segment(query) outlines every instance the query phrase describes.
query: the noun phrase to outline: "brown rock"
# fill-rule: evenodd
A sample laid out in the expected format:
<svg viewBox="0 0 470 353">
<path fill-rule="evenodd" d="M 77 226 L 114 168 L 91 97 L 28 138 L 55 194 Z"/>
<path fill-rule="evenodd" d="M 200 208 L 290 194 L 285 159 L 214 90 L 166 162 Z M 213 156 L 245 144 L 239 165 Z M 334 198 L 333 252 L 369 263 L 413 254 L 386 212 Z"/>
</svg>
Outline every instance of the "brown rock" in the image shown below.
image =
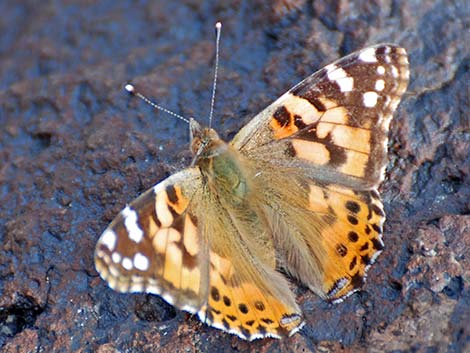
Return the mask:
<svg viewBox="0 0 470 353">
<path fill-rule="evenodd" d="M 119 2 L 103 1 L 21 2 L 5 0 L 0 3 L 0 88 L 0 350 L 6 352 L 314 352 L 380 352 L 384 351 L 463 352 L 470 346 L 470 274 L 470 126 L 469 111 L 470 53 L 468 45 L 469 11 L 464 1 L 288 1 L 216 2 L 185 1 Z M 231 138 L 245 122 L 291 86 L 328 62 L 366 45 L 385 41 L 399 43 L 409 50 L 411 66 L 411 85 L 391 126 L 388 177 L 381 189 L 388 218 L 384 238 L 387 247 L 371 270 L 363 292 L 354 295 L 338 305 L 329 305 L 302 287 L 296 288 L 299 302 L 308 320 L 303 332 L 285 340 L 266 340 L 249 343 L 204 325 L 195 318 L 174 309 L 156 296 L 116 294 L 98 277 L 93 264 L 93 250 L 100 233 L 123 206 L 158 181 L 190 163 L 187 126 L 128 97 L 121 88 L 129 79 L 162 104 L 186 116 L 195 116 L 204 122 L 208 113 L 212 80 L 213 50 L 212 27 L 216 20 L 224 21 L 215 126 L 224 138 Z"/>
</svg>

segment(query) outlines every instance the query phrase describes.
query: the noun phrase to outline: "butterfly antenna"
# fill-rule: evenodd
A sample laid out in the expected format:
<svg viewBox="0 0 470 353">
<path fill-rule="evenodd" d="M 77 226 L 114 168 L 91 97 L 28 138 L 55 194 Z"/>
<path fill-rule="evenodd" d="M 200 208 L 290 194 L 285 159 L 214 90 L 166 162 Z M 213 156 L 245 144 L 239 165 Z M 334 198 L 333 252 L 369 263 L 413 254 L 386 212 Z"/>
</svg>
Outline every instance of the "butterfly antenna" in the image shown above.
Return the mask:
<svg viewBox="0 0 470 353">
<path fill-rule="evenodd" d="M 129 83 L 125 85 L 125 88 L 129 93 L 134 95 L 141 99 L 145 102 L 150 105 L 154 108 L 169 114 L 179 119 L 184 121 L 189 124 L 189 120 L 180 115 L 161 106 L 152 101 L 148 98 L 136 90 L 134 86 L 133 85 Z"/>
<path fill-rule="evenodd" d="M 215 26 L 216 30 L 216 50 L 215 65 L 214 74 L 213 85 L 211 102 L 209 118 L 209 127 L 211 127 L 212 120 L 215 102 L 215 96 L 216 92 L 217 80 L 219 61 L 219 45 L 221 32 L 222 24 L 221 22 L 217 22 Z"/>
</svg>

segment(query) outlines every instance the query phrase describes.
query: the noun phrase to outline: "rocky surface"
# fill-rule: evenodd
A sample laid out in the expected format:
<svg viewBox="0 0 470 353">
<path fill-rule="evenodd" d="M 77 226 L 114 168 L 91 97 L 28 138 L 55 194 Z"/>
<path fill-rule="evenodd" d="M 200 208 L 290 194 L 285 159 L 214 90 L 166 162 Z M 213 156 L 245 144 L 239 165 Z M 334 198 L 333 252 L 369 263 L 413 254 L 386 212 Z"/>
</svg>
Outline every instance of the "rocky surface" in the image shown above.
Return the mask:
<svg viewBox="0 0 470 353">
<path fill-rule="evenodd" d="M 244 1 L 98 1 L 4 1 L 0 2 L 0 249 L 0 351 L 5 352 L 228 352 L 462 352 L 470 350 L 470 72 L 470 10 L 466 1 Z M 93 264 L 93 250 L 99 235 L 121 208 L 147 188 L 190 162 L 187 125 L 128 97 L 121 87 L 130 79 L 142 90 L 178 113 L 205 120 L 209 109 L 213 62 L 213 25 L 218 19 L 224 23 L 215 126 L 224 138 L 231 138 L 247 120 L 295 83 L 327 63 L 360 47 L 385 41 L 399 43 L 409 51 L 411 66 L 411 84 L 391 126 L 388 175 L 381 188 L 388 219 L 385 228 L 386 249 L 371 270 L 364 290 L 336 306 L 326 303 L 301 286 L 295 291 L 308 323 L 299 334 L 285 340 L 266 340 L 249 343 L 201 324 L 197 319 L 172 308 L 157 296 L 116 294 L 98 277 Z"/>
</svg>

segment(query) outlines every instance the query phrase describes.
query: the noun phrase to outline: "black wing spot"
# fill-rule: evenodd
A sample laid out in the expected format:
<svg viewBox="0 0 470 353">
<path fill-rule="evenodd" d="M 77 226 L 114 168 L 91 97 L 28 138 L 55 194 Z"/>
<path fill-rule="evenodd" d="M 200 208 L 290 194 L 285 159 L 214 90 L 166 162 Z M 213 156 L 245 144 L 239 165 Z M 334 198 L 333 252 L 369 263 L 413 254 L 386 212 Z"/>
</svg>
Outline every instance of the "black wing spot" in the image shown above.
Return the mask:
<svg viewBox="0 0 470 353">
<path fill-rule="evenodd" d="M 362 276 L 361 276 L 358 271 L 358 273 L 357 273 L 351 277 L 351 283 L 354 288 L 358 288 L 362 286 L 364 282 L 364 280 Z"/>
<path fill-rule="evenodd" d="M 357 214 L 361 209 L 360 205 L 355 201 L 347 201 L 345 205 L 346 208 L 350 211 Z"/>
<path fill-rule="evenodd" d="M 281 106 L 274 112 L 273 117 L 279 124 L 281 127 L 285 127 L 288 125 L 289 125 L 291 119 L 291 115 L 287 109 L 286 110 L 285 106 Z"/>
<path fill-rule="evenodd" d="M 356 232 L 352 231 L 351 230 L 348 234 L 348 239 L 352 242 L 357 242 L 359 238 L 358 234 Z"/>
<path fill-rule="evenodd" d="M 296 156 L 297 154 L 296 150 L 295 149 L 290 141 L 288 141 L 288 143 L 286 145 L 285 153 L 288 157 L 292 157 L 292 158 Z"/>
<path fill-rule="evenodd" d="M 350 264 L 349 269 L 352 270 L 356 267 L 357 262 L 357 258 L 355 255 L 354 257 L 351 261 Z"/>
<path fill-rule="evenodd" d="M 268 325 L 272 324 L 274 321 L 268 318 L 262 318 L 261 321 L 262 321 Z"/>
<path fill-rule="evenodd" d="M 351 223 L 353 225 L 357 225 L 358 223 L 358 219 L 356 217 L 349 215 L 348 214 L 347 218 L 350 224 Z"/>
<path fill-rule="evenodd" d="M 368 254 L 361 256 L 361 260 L 363 264 L 368 265 L 371 263 L 371 260 Z"/>
<path fill-rule="evenodd" d="M 231 301 L 228 297 L 224 295 L 223 297 L 223 301 L 226 307 L 227 305 L 227 307 L 231 306 Z"/>
<path fill-rule="evenodd" d="M 264 334 L 265 336 L 267 332 L 266 327 L 262 326 L 264 325 L 259 325 L 257 328 L 257 330 L 260 334 L 264 336 Z"/>
<path fill-rule="evenodd" d="M 337 244 L 336 246 L 336 250 L 338 254 L 342 257 L 345 257 L 347 255 L 348 251 L 347 247 L 343 244 Z"/>
<path fill-rule="evenodd" d="M 249 310 L 247 306 L 245 305 L 247 304 L 242 303 L 238 305 L 239 310 L 244 314 L 247 314 Z"/>
<path fill-rule="evenodd" d="M 373 245 L 374 249 L 378 250 L 379 251 L 383 249 L 384 248 L 383 244 L 380 240 L 376 238 L 372 238 L 371 241 Z"/>
<path fill-rule="evenodd" d="M 249 339 L 251 336 L 251 335 L 250 331 L 241 325 L 240 324 L 239 329 L 244 336 Z"/>
<path fill-rule="evenodd" d="M 256 301 L 255 304 L 255 308 L 260 311 L 264 311 L 265 309 L 265 308 L 264 304 L 260 301 Z"/>
<path fill-rule="evenodd" d="M 385 214 L 381 208 L 374 204 L 371 207 L 373 212 L 378 215 L 384 217 L 385 215 Z"/>
<path fill-rule="evenodd" d="M 219 290 L 215 287 L 211 287 L 211 296 L 214 301 L 218 302 L 220 299 L 220 295 Z"/>
<path fill-rule="evenodd" d="M 304 122 L 302 117 L 298 115 L 294 115 L 294 125 L 300 130 L 301 130 L 307 127 L 307 126 Z"/>
<path fill-rule="evenodd" d="M 220 313 L 222 312 L 216 309 L 211 307 L 210 310 L 214 313 L 218 315 L 222 314 Z"/>
<path fill-rule="evenodd" d="M 328 134 L 326 138 L 320 140 L 325 146 L 329 152 L 330 156 L 330 159 L 329 164 L 332 166 L 337 167 L 341 166 L 347 161 L 347 157 L 346 152 L 344 148 L 337 145 L 336 145 L 332 139 L 331 134 Z"/>
<path fill-rule="evenodd" d="M 380 196 L 378 192 L 375 190 L 371 190 L 370 193 L 372 197 L 373 198 L 377 200 L 380 200 Z"/>
<path fill-rule="evenodd" d="M 168 199 L 172 204 L 176 204 L 178 202 L 178 198 L 176 192 L 176 188 L 175 190 L 174 185 L 169 185 L 166 187 L 166 191 Z"/>
<path fill-rule="evenodd" d="M 325 112 L 327 109 L 324 104 L 320 101 L 316 92 L 312 90 L 308 90 L 304 92 L 301 92 L 312 83 L 307 81 L 297 87 L 293 90 L 290 92 L 294 95 L 307 100 L 308 102 L 314 106 L 317 111 L 321 112 Z"/>
<path fill-rule="evenodd" d="M 380 227 L 376 224 L 372 224 L 372 228 L 378 233 L 381 234 L 382 232 L 382 228 Z"/>
</svg>

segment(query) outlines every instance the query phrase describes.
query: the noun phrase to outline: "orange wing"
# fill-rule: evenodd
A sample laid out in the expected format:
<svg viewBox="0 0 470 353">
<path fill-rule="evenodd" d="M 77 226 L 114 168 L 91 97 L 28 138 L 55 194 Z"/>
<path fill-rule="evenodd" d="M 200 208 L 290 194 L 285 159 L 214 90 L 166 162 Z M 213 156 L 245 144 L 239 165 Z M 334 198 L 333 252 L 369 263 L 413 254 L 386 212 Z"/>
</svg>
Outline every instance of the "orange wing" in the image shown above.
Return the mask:
<svg viewBox="0 0 470 353">
<path fill-rule="evenodd" d="M 184 170 L 161 182 L 138 198 L 123 210 L 105 231 L 98 241 L 95 253 L 95 265 L 102 278 L 114 289 L 121 292 L 145 292 L 160 295 L 169 303 L 183 310 L 198 314 L 202 321 L 214 327 L 230 332 L 248 340 L 265 337 L 279 337 L 295 333 L 303 324 L 301 313 L 289 288 L 286 279 L 275 271 L 274 262 L 268 264 L 252 253 L 248 242 L 241 239 L 240 228 L 235 227 L 217 199 L 208 200 L 197 168 Z"/>
<path fill-rule="evenodd" d="M 337 301 L 362 286 L 367 269 L 384 247 L 381 238 L 385 216 L 377 189 L 384 176 L 386 162 L 389 125 L 400 99 L 407 87 L 409 76 L 408 60 L 405 50 L 393 45 L 383 44 L 353 53 L 321 69 L 291 89 L 258 115 L 235 136 L 232 145 L 258 166 L 256 173 L 262 178 L 267 176 L 263 184 L 274 187 L 266 195 L 265 202 L 271 210 L 273 221 L 277 226 L 274 232 L 277 251 L 283 258 L 280 265 L 320 295 Z"/>
<path fill-rule="evenodd" d="M 197 192 L 202 189 L 199 171 L 195 168 L 184 170 L 167 178 L 142 195 L 125 208 L 108 227 L 98 241 L 95 253 L 95 265 L 102 278 L 114 289 L 121 292 L 146 292 L 160 295 L 168 302 L 181 309 L 195 313 L 205 304 L 207 298 L 208 276 L 208 247 L 199 234 L 197 217 L 188 208 L 192 198 L 197 196 Z"/>
<path fill-rule="evenodd" d="M 233 139 L 232 144 L 244 154 L 256 160 L 272 161 L 276 165 L 292 165 L 295 160 L 296 166 L 304 169 L 305 173 L 316 180 L 334 181 L 339 184 L 361 188 L 376 188 L 382 180 L 386 162 L 389 125 L 402 95 L 406 89 L 409 77 L 409 70 L 406 51 L 402 48 L 393 45 L 383 44 L 353 53 L 323 68 L 295 86 L 259 114 L 243 128 Z"/>
</svg>

